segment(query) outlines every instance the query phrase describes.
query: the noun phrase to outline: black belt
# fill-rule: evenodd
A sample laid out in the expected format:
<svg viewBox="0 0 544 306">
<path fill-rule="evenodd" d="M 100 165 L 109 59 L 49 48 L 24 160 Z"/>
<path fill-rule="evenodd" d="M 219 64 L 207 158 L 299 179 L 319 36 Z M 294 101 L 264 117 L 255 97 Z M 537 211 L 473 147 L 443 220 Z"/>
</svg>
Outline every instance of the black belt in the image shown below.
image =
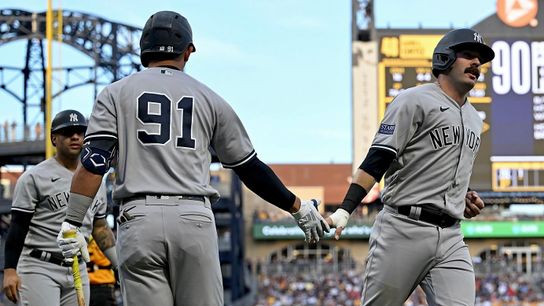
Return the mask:
<svg viewBox="0 0 544 306">
<path fill-rule="evenodd" d="M 32 257 L 48 262 L 56 264 L 62 266 L 72 266 L 72 262 L 67 262 L 62 254 L 63 253 L 50 252 L 34 249 L 28 254 Z M 81 263 L 82 259 L 79 255 L 78 255 L 78 259 Z"/>
<path fill-rule="evenodd" d="M 189 200 L 205 202 L 205 198 L 204 196 L 196 195 L 176 195 L 156 194 L 138 194 L 133 196 L 121 199 L 120 202 L 122 204 L 132 201 L 137 200 L 141 200 L 146 199 L 147 195 L 148 196 L 156 197 L 158 199 L 170 199 Z"/>
<path fill-rule="evenodd" d="M 420 220 L 438 226 L 442 228 L 450 227 L 458 223 L 459 219 L 454 218 L 447 214 L 443 212 L 436 209 L 431 208 L 427 205 L 410 205 L 406 206 L 401 206 L 397 208 L 398 213 L 409 217 L 416 220 Z M 417 213 L 412 213 L 413 207 L 416 211 L 420 208 L 419 218 L 416 217 Z"/>
</svg>

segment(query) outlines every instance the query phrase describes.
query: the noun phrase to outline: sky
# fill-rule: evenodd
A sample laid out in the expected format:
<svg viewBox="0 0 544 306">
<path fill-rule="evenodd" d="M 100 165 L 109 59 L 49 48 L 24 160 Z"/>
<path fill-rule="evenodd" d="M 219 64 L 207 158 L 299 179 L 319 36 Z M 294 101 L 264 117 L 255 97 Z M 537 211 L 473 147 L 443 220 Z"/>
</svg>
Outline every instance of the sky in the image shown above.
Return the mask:
<svg viewBox="0 0 544 306">
<path fill-rule="evenodd" d="M 191 56 L 186 72 L 210 87 L 230 103 L 241 119 L 261 160 L 267 163 L 352 163 L 351 74 L 351 0 L 240 0 L 218 1 L 192 0 L 163 0 L 159 1 L 119 0 L 112 1 L 52 0 L 54 8 L 83 12 L 124 24 L 141 27 L 152 13 L 161 10 L 175 10 L 188 18 L 193 30 L 193 40 L 198 51 Z M 376 28 L 436 28 L 469 27 L 495 12 L 495 0 L 466 1 L 460 0 L 445 7 L 442 2 L 431 0 L 376 0 L 374 9 Z M 68 108 L 79 109 L 85 116 L 90 114 L 93 102 L 92 86 L 86 86 L 65 93 L 53 101 L 53 114 Z M 87 64 L 92 64 L 91 59 L 69 47 L 54 45 L 53 67 Z M 25 45 L 22 40 L 0 46 L 0 66 L 23 67 Z M 0 89 L 0 122 L 16 120 L 22 123 L 22 105 Z M 0 0 L 0 9 L 15 8 L 35 12 L 46 11 L 47 0 Z M 33 124 L 42 119 L 39 109 L 34 106 L 29 112 L 29 123 Z"/>
</svg>

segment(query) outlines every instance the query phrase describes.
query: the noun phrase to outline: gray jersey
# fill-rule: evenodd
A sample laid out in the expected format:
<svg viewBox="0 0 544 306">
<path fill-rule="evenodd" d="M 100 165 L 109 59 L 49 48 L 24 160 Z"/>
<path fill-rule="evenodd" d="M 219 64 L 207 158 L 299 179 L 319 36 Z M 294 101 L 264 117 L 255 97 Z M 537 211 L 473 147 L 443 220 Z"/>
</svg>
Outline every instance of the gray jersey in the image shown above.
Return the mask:
<svg viewBox="0 0 544 306">
<path fill-rule="evenodd" d="M 117 141 L 118 156 L 117 177 L 114 188 L 114 198 L 118 200 L 138 194 L 181 194 L 211 196 L 212 200 L 218 197 L 218 192 L 209 185 L 209 167 L 211 162 L 210 147 L 214 149 L 219 159 L 225 167 L 233 167 L 244 163 L 255 155 L 251 142 L 241 122 L 231 107 L 219 96 L 207 87 L 183 72 L 169 68 L 155 67 L 136 73 L 108 86 L 99 94 L 90 118 L 85 141 L 108 138 Z"/>
<path fill-rule="evenodd" d="M 480 146 L 480 138 L 483 122 L 474 107 L 467 101 L 461 106 L 443 92 L 437 83 L 418 86 L 404 91 L 396 97 L 388 107 L 371 147 L 389 150 L 395 153 L 397 157 L 385 175 L 385 187 L 382 193 L 383 203 L 394 206 L 421 204 L 432 204 L 443 209 L 455 218 L 464 219 L 463 214 L 465 207 L 464 199 L 468 188 L 474 160 Z"/>
<path fill-rule="evenodd" d="M 25 257 L 32 249 L 60 253 L 56 239 L 62 223 L 65 219 L 66 209 L 68 203 L 69 193 L 73 173 L 61 164 L 54 158 L 50 158 L 23 173 L 16 183 L 12 206 L 12 210 L 20 211 L 33 214 L 30 227 L 24 243 L 24 247 L 19 266 L 24 265 Z M 105 184 L 102 184 L 84 220 L 81 230 L 88 239 L 92 229 L 92 222 L 94 218 L 102 218 L 106 216 L 107 205 Z"/>
</svg>

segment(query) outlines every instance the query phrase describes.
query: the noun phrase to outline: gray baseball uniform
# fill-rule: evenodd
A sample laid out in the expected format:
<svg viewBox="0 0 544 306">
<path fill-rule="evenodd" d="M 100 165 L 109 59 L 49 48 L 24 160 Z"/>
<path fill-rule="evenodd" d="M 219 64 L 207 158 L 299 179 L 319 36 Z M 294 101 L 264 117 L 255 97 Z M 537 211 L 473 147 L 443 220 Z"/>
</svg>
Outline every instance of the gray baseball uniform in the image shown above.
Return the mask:
<svg viewBox="0 0 544 306">
<path fill-rule="evenodd" d="M 393 151 L 397 157 L 385 175 L 385 187 L 381 197 L 386 207 L 378 215 L 370 238 L 363 292 L 363 305 L 401 305 L 419 284 L 423 287 L 432 305 L 473 305 L 475 292 L 473 269 L 468 249 L 464 242 L 459 223 L 454 219 L 464 219 L 465 199 L 474 160 L 480 145 L 480 135 L 483 123 L 474 107 L 467 100 L 462 107 L 443 92 L 437 84 L 426 84 L 403 91 L 388 107 L 371 147 Z M 447 215 L 452 224 L 441 226 L 421 221 L 423 214 L 419 204 Z M 400 213 L 403 207 L 408 208 L 409 216 Z"/>
<path fill-rule="evenodd" d="M 107 138 L 117 140 L 118 160 L 117 177 L 114 187 L 114 198 L 121 203 L 118 234 L 119 269 L 124 300 L 130 305 L 223 305 L 223 291 L 214 218 L 210 206 L 218 197 L 218 192 L 210 186 L 209 168 L 211 160 L 210 147 L 214 149 L 219 159 L 226 168 L 241 165 L 255 155 L 251 142 L 241 122 L 230 106 L 220 97 L 207 87 L 181 71 L 169 68 L 155 67 L 134 74 L 106 87 L 99 95 L 93 109 L 85 141 Z"/>
<path fill-rule="evenodd" d="M 66 205 L 68 204 L 69 190 L 73 173 L 61 164 L 54 158 L 49 158 L 24 173 L 17 181 L 11 209 L 33 214 L 31 223 L 17 267 L 17 271 L 21 279 L 21 288 L 20 293 L 22 305 L 56 306 L 61 305 L 78 305 L 72 277 L 71 266 L 52 262 L 56 258 L 63 258 L 57 245 L 56 238 L 65 216 Z M 92 221 L 96 218 L 105 217 L 107 208 L 105 188 L 103 184 L 85 218 L 82 228 L 83 233 L 87 239 L 92 231 Z M 80 268 L 85 294 L 86 303 L 89 304 L 89 284 L 85 264 L 81 261 Z"/>
</svg>

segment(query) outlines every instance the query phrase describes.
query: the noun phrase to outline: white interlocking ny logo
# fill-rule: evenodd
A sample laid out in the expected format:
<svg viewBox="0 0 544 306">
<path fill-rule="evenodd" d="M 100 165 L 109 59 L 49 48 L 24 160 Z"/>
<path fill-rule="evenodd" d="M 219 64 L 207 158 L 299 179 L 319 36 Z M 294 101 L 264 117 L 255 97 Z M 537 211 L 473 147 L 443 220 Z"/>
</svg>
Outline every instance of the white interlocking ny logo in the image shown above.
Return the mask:
<svg viewBox="0 0 544 306">
<path fill-rule="evenodd" d="M 70 122 L 78 122 L 78 118 L 77 114 L 73 113 L 71 113 L 70 116 Z"/>
<path fill-rule="evenodd" d="M 483 43 L 483 40 L 481 35 L 480 34 L 475 32 L 474 34 L 474 38 L 473 39 L 479 43 Z"/>
</svg>

